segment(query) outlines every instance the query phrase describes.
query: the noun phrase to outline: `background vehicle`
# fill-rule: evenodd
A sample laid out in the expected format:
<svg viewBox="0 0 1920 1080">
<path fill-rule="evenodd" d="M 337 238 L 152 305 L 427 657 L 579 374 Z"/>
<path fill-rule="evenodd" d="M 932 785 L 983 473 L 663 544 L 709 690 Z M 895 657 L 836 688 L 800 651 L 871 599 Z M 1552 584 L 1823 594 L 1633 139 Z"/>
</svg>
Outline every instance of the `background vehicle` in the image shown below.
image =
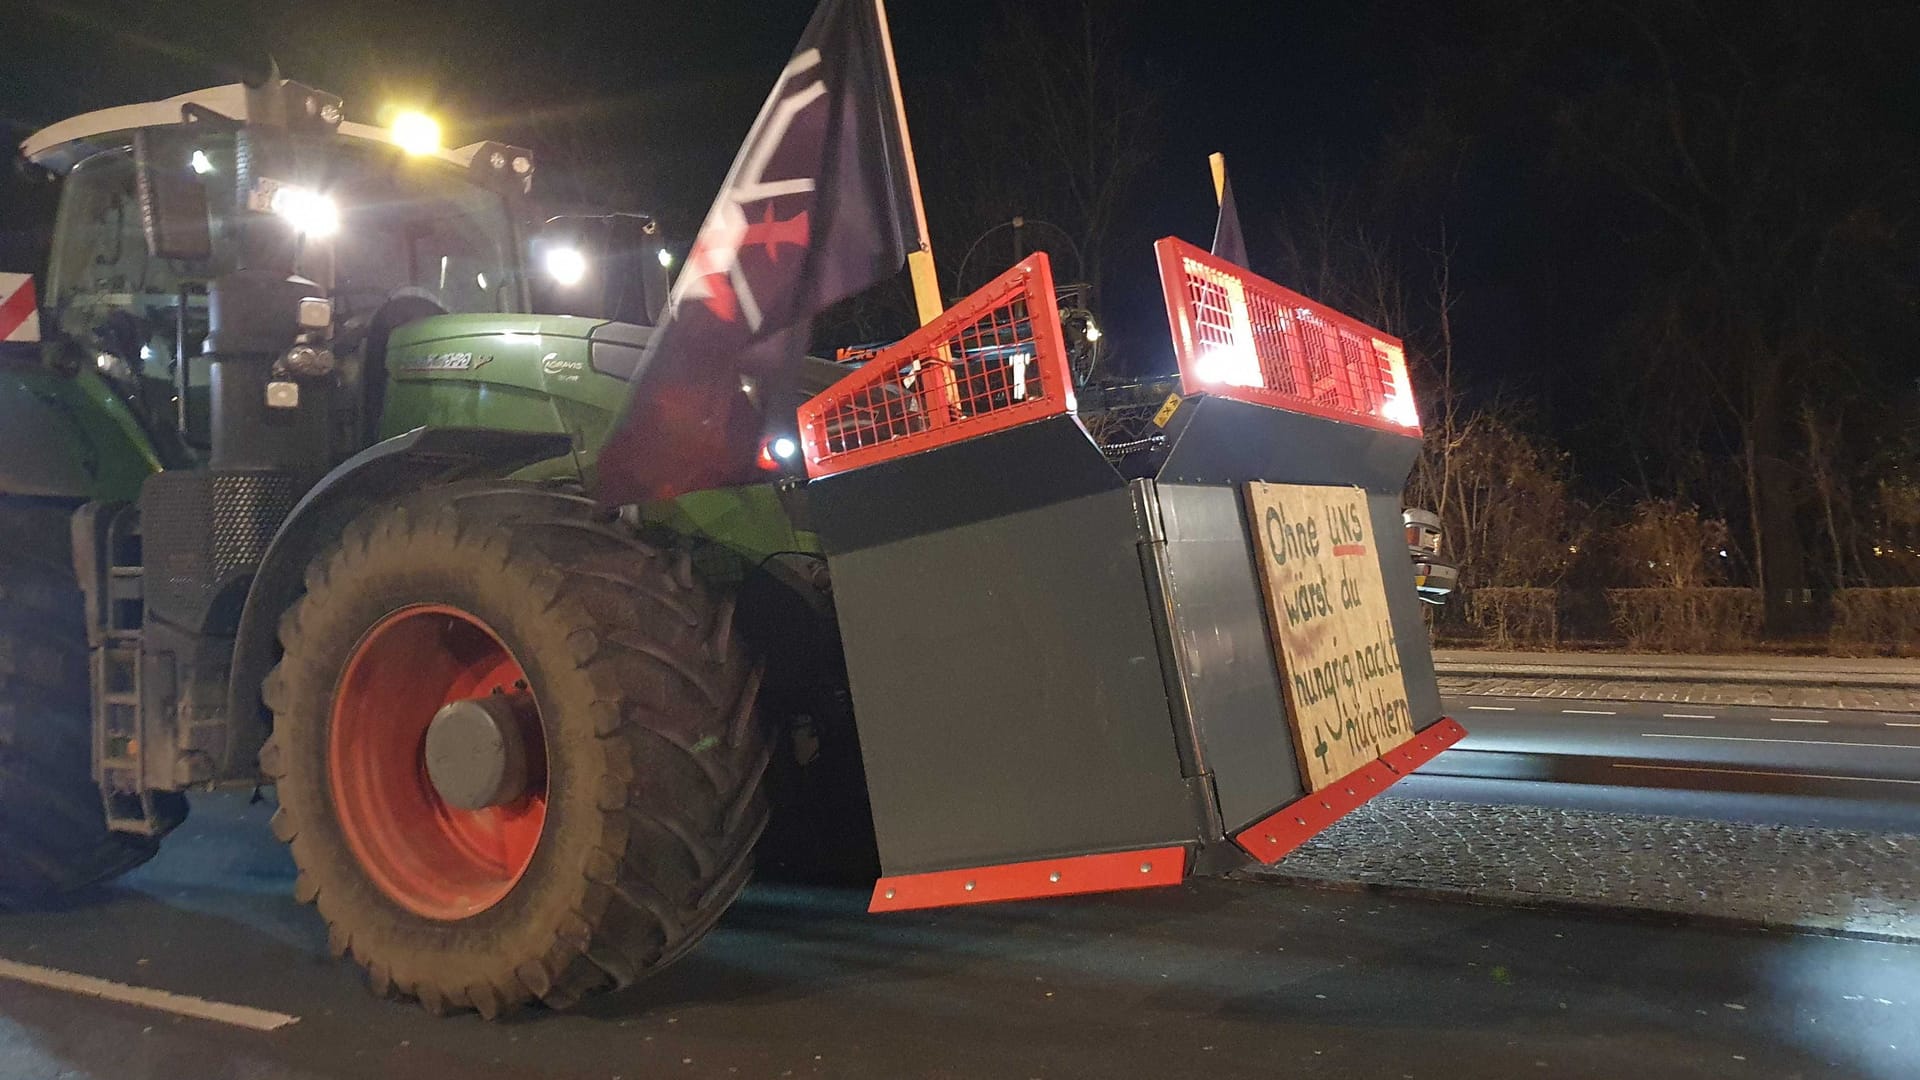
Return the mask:
<svg viewBox="0 0 1920 1080">
<path fill-rule="evenodd" d="M 29 138 L 24 155 L 64 183 L 37 344 L 10 348 L 0 378 L 0 893 L 20 901 L 102 880 L 141 862 L 185 816 L 188 788 L 272 781 L 280 804 L 272 825 L 298 865 L 297 897 L 319 907 L 335 953 L 352 954 L 377 990 L 491 1015 L 534 999 L 556 1007 L 663 967 L 695 944 L 742 889 L 770 826 L 781 854 L 840 855 L 871 826 L 882 865 L 875 910 L 1152 885 L 1280 855 L 1449 741 L 1399 550 L 1399 492 L 1418 440 L 1396 344 L 1298 309 L 1335 352 L 1309 374 L 1348 389 L 1248 399 L 1246 379 L 1209 379 L 1206 352 L 1185 351 L 1193 381 L 1160 408 L 1156 446 L 1103 447 L 1080 425 L 1046 259 L 1037 256 L 854 372 L 822 362 L 807 369 L 799 426 L 766 433 L 767 483 L 612 509 L 590 500 L 597 453 L 625 402 L 665 290 L 658 240 L 644 219 L 571 217 L 530 224 L 531 154 L 491 141 L 446 151 L 422 118 L 383 131 L 347 122 L 339 98 L 278 78 L 76 117 Z M 1393 586 L 1374 613 L 1405 682 L 1401 735 L 1332 788 L 1311 778 L 1267 631 L 1241 487 L 1263 481 L 1358 486 Z"/>
<path fill-rule="evenodd" d="M 1443 605 L 1457 586 L 1459 566 L 1441 555 L 1442 525 L 1438 515 L 1429 510 L 1409 508 L 1403 512 L 1409 554 L 1414 566 L 1416 587 L 1422 600 L 1435 605 Z"/>
</svg>

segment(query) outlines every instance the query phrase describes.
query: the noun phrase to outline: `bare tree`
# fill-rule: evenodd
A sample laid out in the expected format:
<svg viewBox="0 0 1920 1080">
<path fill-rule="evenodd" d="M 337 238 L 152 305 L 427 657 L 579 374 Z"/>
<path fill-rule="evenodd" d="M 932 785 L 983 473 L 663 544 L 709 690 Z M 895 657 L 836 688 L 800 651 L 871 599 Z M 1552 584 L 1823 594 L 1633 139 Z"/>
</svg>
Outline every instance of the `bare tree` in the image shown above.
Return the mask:
<svg viewBox="0 0 1920 1080">
<path fill-rule="evenodd" d="M 1797 422 L 1800 403 L 1832 396 L 1885 348 L 1884 324 L 1898 304 L 1862 302 L 1895 290 L 1899 229 L 1883 210 L 1910 196 L 1911 174 L 1866 127 L 1832 80 L 1856 26 L 1810 0 L 1772 0 L 1732 9 L 1641 0 L 1618 5 L 1606 16 L 1625 28 L 1638 55 L 1561 104 L 1559 123 L 1575 156 L 1598 164 L 1648 215 L 1648 225 L 1631 235 L 1656 269 L 1643 280 L 1619 355 L 1666 404 L 1659 414 L 1692 425 L 1701 459 L 1716 456 L 1724 430 L 1758 580 L 1776 628 L 1790 611 L 1790 595 L 1807 586 L 1807 502 L 1819 500 L 1828 546 L 1839 548 L 1834 491 L 1802 483 L 1802 446 L 1820 430 Z M 1684 470 L 1690 456 L 1678 446 L 1671 462 Z"/>
<path fill-rule="evenodd" d="M 1096 304 L 1120 225 L 1156 155 L 1164 127 L 1164 91 L 1123 48 L 1125 34 L 1137 24 L 1135 5 L 1107 0 L 1086 0 L 1068 7 L 1006 2 L 978 67 L 947 88 L 961 122 L 937 144 L 936 168 L 923 163 L 930 207 L 954 261 L 985 231 L 1020 218 L 1051 223 L 1066 231 L 1071 243 L 1057 246 L 1037 227 L 1025 232 L 1030 244 L 1077 257 L 1077 271 L 1093 289 Z M 970 260 L 955 292 L 967 292 L 1004 268 L 1004 260 Z"/>
<path fill-rule="evenodd" d="M 1803 457 L 1804 468 L 1817 499 L 1831 558 L 1830 587 L 1841 588 L 1848 584 L 1847 545 L 1842 538 L 1841 517 L 1850 514 L 1848 490 L 1838 473 L 1842 431 L 1839 418 L 1824 420 L 1811 404 L 1802 404 L 1799 418 L 1804 441 Z"/>
</svg>

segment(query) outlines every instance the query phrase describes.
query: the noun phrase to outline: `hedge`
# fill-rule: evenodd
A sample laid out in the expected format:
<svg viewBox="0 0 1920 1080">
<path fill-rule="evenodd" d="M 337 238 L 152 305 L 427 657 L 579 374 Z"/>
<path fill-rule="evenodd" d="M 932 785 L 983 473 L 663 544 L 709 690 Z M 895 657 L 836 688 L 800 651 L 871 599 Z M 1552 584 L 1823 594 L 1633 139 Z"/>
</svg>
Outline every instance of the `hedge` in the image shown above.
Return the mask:
<svg viewBox="0 0 1920 1080">
<path fill-rule="evenodd" d="M 1862 588 L 1838 590 L 1833 593 L 1830 645 L 1834 652 L 1913 654 L 1920 653 L 1920 587 L 1900 588 Z"/>
<path fill-rule="evenodd" d="M 1757 640 L 1763 623 L 1764 605 L 1759 590 L 1733 588 L 1627 588 L 1607 590 L 1607 599 L 1614 628 L 1625 637 L 1628 649 L 1664 652 L 1732 652 L 1746 648 Z"/>
<path fill-rule="evenodd" d="M 1528 587 L 1479 587 L 1465 592 L 1465 615 L 1468 625 L 1480 632 L 1487 644 L 1497 647 L 1530 646 L 1552 647 L 1558 640 L 1557 592 L 1553 589 Z"/>
</svg>

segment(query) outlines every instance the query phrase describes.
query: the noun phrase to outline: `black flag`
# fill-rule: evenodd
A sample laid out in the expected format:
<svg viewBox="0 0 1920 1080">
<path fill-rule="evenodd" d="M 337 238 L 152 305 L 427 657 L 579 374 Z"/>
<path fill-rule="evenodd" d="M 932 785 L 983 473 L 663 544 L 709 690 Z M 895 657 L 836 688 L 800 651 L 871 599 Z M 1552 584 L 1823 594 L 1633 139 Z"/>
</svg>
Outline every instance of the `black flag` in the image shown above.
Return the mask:
<svg viewBox="0 0 1920 1080">
<path fill-rule="evenodd" d="M 1243 268 L 1249 266 L 1243 237 L 1229 179 L 1222 159 L 1219 163 L 1219 214 L 1211 249 L 1213 255 Z"/>
<path fill-rule="evenodd" d="M 633 381 L 624 417 L 599 456 L 597 497 L 604 503 L 626 503 L 752 480 L 767 403 L 778 402 L 807 346 L 812 319 L 822 310 L 895 274 L 919 241 L 898 109 L 877 0 L 822 0 L 743 144 L 696 238 Z"/>
</svg>

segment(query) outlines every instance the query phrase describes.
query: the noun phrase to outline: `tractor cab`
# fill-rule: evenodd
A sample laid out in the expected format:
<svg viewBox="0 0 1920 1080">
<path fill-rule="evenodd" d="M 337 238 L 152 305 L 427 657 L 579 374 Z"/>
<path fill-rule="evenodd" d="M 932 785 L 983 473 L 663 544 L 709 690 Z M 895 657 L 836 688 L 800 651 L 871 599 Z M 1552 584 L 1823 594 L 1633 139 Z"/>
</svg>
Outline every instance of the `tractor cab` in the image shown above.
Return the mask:
<svg viewBox="0 0 1920 1080">
<path fill-rule="evenodd" d="M 330 423 L 312 426 L 325 443 L 296 450 L 307 468 L 328 465 L 369 442 L 384 380 L 387 339 L 400 325 L 438 314 L 510 314 L 530 311 L 524 200 L 534 168 L 530 152 L 490 141 L 442 149 L 437 124 L 420 114 L 402 114 L 386 129 L 346 121 L 340 98 L 277 78 L 261 86 L 232 85 L 75 117 L 34 134 L 21 148 L 28 160 L 65 177 L 44 301 L 52 323 L 49 347 L 64 366 L 94 366 L 133 407 L 172 465 L 199 463 L 215 450 L 215 415 L 293 409 L 300 393 L 329 397 Z M 242 389 L 212 377 L 217 355 L 271 352 L 258 393 L 268 410 L 219 395 Z"/>
</svg>

